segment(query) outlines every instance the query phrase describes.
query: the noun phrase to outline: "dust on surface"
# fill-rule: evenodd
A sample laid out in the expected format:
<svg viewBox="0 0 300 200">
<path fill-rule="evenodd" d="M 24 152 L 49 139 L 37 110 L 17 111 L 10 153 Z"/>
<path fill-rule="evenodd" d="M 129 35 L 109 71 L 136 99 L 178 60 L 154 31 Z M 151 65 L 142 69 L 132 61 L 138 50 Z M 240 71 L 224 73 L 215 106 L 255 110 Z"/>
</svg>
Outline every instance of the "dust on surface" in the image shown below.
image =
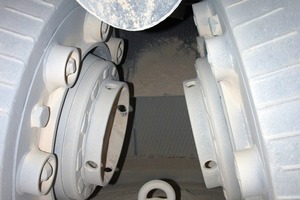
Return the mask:
<svg viewBox="0 0 300 200">
<path fill-rule="evenodd" d="M 134 84 L 134 96 L 144 96 L 183 95 L 183 91 L 182 82 L 196 77 L 196 73 L 194 67 L 196 56 L 196 44 L 188 44 L 178 37 L 172 37 L 168 38 L 163 38 L 156 41 L 151 44 L 149 44 L 138 53 L 134 62 L 134 67 L 135 71 L 128 81 Z"/>
<path fill-rule="evenodd" d="M 141 1 L 131 0 L 77 0 L 77 2 L 93 15 L 99 19 L 117 28 L 128 30 L 143 30 L 151 27 L 157 24 L 163 20 L 173 12 L 181 2 L 180 0 L 145 0 Z"/>
</svg>

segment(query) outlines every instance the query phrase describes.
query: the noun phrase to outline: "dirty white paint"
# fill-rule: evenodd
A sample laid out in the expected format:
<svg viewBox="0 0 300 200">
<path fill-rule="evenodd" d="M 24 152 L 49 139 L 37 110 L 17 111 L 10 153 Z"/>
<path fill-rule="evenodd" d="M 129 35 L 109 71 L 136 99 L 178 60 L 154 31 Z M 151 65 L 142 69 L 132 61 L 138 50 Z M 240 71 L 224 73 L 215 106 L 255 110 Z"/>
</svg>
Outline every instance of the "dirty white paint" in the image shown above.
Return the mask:
<svg viewBox="0 0 300 200">
<path fill-rule="evenodd" d="M 177 37 L 173 37 L 171 38 L 163 38 L 156 41 L 156 43 L 149 44 L 137 54 L 134 64 L 136 70 L 134 75 L 127 80 L 134 85 L 134 92 L 135 96 L 173 96 L 184 95 L 183 93 L 182 82 L 187 79 L 195 78 L 194 62 L 196 55 L 196 46 L 187 44 L 181 39 Z"/>
<path fill-rule="evenodd" d="M 117 0 L 77 0 L 78 3 L 82 5 L 85 9 L 98 18 L 103 21 L 117 28 L 133 31 L 143 30 L 154 26 L 169 16 L 177 7 L 182 0 Z"/>
</svg>

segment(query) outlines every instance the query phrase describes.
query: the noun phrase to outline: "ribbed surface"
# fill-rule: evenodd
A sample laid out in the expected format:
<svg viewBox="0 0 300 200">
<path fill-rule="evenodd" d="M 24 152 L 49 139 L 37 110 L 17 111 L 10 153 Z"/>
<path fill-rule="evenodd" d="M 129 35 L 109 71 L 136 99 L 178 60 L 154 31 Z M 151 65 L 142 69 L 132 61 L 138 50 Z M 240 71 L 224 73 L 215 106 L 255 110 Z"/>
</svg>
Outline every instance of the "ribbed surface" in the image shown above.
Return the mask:
<svg viewBox="0 0 300 200">
<path fill-rule="evenodd" d="M 40 1 L 32 1 L 28 0 L 24 1 L 20 0 L 16 1 L 8 0 L 1 0 L 0 5 L 0 85 L 0 159 L 1 165 L 0 176 L 0 180 L 3 184 L 0 188 L 0 199 L 17 199 L 17 197 L 12 197 L 14 191 L 15 183 L 13 179 L 13 167 L 15 160 L 14 156 L 15 156 L 14 148 L 19 145 L 17 143 L 19 122 L 26 96 L 25 95 L 20 98 L 16 95 L 26 94 L 29 87 L 32 75 L 28 70 L 26 75 L 24 72 L 25 70 L 31 55 L 39 56 L 33 53 L 36 43 L 41 34 L 46 22 L 50 17 L 54 10 L 49 8 L 49 6 L 43 6 Z M 22 81 L 22 77 L 26 77 L 27 81 Z M 53 2 L 53 5 L 60 3 L 58 2 Z M 42 52 L 43 48 L 38 51 Z"/>
<path fill-rule="evenodd" d="M 300 184 L 294 184 L 300 181 L 300 159 L 299 155 L 300 137 L 300 126 L 299 122 L 300 104 L 300 83 L 299 78 L 300 70 L 299 65 L 300 50 L 299 52 L 300 36 L 299 9 L 300 1 L 278 1 L 270 0 L 266 1 L 228 0 L 224 3 L 229 22 L 232 29 L 236 44 L 242 59 L 245 72 L 244 77 L 248 78 L 250 90 L 255 107 L 256 107 L 258 120 L 261 129 L 264 158 L 267 164 L 267 172 L 272 182 L 272 193 L 270 199 L 300 199 Z"/>
<path fill-rule="evenodd" d="M 136 98 L 136 102 L 134 122 L 128 156 L 149 157 L 182 157 L 197 158 L 197 155 L 194 142 L 186 106 L 185 100 L 183 96 L 163 96 L 159 97 L 140 97 Z"/>
<path fill-rule="evenodd" d="M 28 93 L 36 67 L 42 57 L 45 48 L 51 36 L 63 18 L 70 11 L 65 9 L 67 4 L 77 6 L 76 2 L 69 0 L 0 0 L 0 37 L 1 41 L 0 46 L 0 160 L 1 164 L 0 177 L 0 182 L 4 184 L 0 188 L 0 199 L 33 199 L 28 195 L 20 197 L 14 194 L 16 181 L 14 173 L 16 172 L 18 156 L 22 156 L 20 149 L 25 149 L 24 144 L 29 140 L 37 139 L 28 137 L 24 143 L 23 139 L 19 141 L 20 122 L 22 119 L 22 114 L 28 100 L 26 97 Z M 29 136 L 29 132 L 22 132 L 24 137 Z"/>
</svg>

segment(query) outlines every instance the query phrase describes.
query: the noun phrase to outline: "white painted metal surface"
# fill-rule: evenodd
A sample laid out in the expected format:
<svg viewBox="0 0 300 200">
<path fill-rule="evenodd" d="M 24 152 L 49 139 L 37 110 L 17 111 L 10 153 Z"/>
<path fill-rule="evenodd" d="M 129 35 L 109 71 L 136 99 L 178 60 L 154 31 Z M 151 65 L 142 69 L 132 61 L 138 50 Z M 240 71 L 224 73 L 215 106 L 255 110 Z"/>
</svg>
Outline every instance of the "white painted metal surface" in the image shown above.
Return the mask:
<svg viewBox="0 0 300 200">
<path fill-rule="evenodd" d="M 0 90 L 1 94 L 0 103 L 0 160 L 2 164 L 0 172 L 0 199 L 24 200 L 37 198 L 42 199 L 86 199 L 98 185 L 106 186 L 116 168 L 127 120 L 128 102 L 128 90 L 126 84 L 118 82 L 117 74 L 113 64 L 90 56 L 91 50 L 107 43 L 109 55 L 104 58 L 119 64 L 123 54 L 122 39 L 113 44 L 109 42 L 110 24 L 129 30 L 139 30 L 151 27 L 167 17 L 178 5 L 180 1 L 146 1 L 137 5 L 135 1 L 123 1 L 111 7 L 112 1 L 82 1 L 82 5 L 94 15 L 108 17 L 100 21 L 81 7 L 73 0 L 54 0 L 40 1 L 2 0 L 0 8 Z M 300 193 L 299 181 L 300 177 L 299 134 L 300 130 L 299 115 L 300 111 L 299 46 L 300 42 L 299 1 L 255 1 L 218 0 L 202 2 L 194 6 L 195 20 L 199 33 L 198 44 L 201 57 L 207 52 L 207 58 L 198 59 L 196 63 L 197 78 L 184 84 L 192 124 L 201 165 L 206 183 L 208 187 L 223 186 L 226 199 L 299 199 Z"/>
<path fill-rule="evenodd" d="M 58 134 L 56 140 L 55 153 L 60 161 L 60 165 L 58 171 L 58 176 L 62 178 L 56 180 L 55 192 L 58 199 L 66 199 L 70 198 L 77 199 L 84 199 L 88 198 L 97 186 L 106 186 L 112 177 L 117 165 L 123 144 L 128 117 L 129 101 L 129 91 L 126 84 L 118 81 L 118 75 L 116 69 L 112 63 L 101 59 L 92 55 L 88 55 L 83 62 L 82 67 L 81 74 L 76 85 L 69 90 L 65 100 L 65 104 L 60 117 L 60 123 L 57 132 Z"/>
<path fill-rule="evenodd" d="M 45 2 L 19 1 L 1 1 L 1 29 L 6 31 L 0 33 L 1 42 L 0 53 L 1 80 L 10 84 L 9 89 L 0 101 L 4 102 L 12 98 L 11 103 L 5 106 L 0 102 L 1 117 L 3 110 L 7 110 L 6 119 L 1 120 L 1 151 L 0 156 L 2 161 L 8 159 L 2 166 L 0 172 L 0 181 L 6 183 L 4 187 L 0 186 L 0 199 L 7 199 L 22 200 L 38 198 L 47 199 L 67 199 L 71 198 L 82 199 L 88 198 L 98 184 L 104 186 L 109 182 L 116 167 L 122 147 L 128 116 L 129 92 L 126 84 L 118 81 L 118 73 L 111 60 L 105 61 L 95 56 L 91 56 L 91 50 L 107 41 L 110 35 L 110 26 L 100 21 L 88 13 L 73 0 L 49 1 Z M 122 54 L 118 54 L 118 59 L 122 60 Z M 11 70 L 15 71 L 14 76 L 10 75 Z M 2 48 L 8 45 L 12 48 Z M 8 82 L 5 77 L 12 79 Z M 86 129 L 85 135 L 81 130 Z"/>
<path fill-rule="evenodd" d="M 300 16 L 295 9 L 300 2 L 292 1 L 285 2 L 277 1 L 266 1 L 262 2 L 246 1 L 219 1 L 204 1 L 193 5 L 194 17 L 199 34 L 202 39 L 197 38 L 199 52 L 202 58 L 204 53 L 203 46 L 206 47 L 207 57 L 196 60 L 197 79 L 184 82 L 184 86 L 188 108 L 203 174 L 208 187 L 221 185 L 224 190 L 225 198 L 231 199 L 298 199 L 300 194 L 300 184 L 293 184 L 295 180 L 300 180 L 299 155 L 299 119 L 299 95 L 300 87 L 298 79 L 299 65 L 298 61 L 299 54 L 294 44 L 299 43 L 300 38 L 298 33 L 300 26 L 299 22 L 295 20 Z M 215 161 L 210 165 L 206 165 L 206 161 Z M 211 171 L 206 170 L 205 167 L 211 167 Z M 216 118 L 221 114 L 223 118 Z M 204 39 L 205 45 L 201 44 Z"/>
</svg>

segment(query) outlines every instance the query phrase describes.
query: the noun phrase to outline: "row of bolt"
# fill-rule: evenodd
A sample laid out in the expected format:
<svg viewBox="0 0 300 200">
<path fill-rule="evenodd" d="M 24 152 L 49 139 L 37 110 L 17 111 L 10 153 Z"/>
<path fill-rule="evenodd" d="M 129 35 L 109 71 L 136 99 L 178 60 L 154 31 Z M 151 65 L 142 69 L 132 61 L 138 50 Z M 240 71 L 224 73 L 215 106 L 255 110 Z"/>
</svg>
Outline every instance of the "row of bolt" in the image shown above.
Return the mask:
<svg viewBox="0 0 300 200">
<path fill-rule="evenodd" d="M 50 94 L 58 88 L 63 88 L 67 89 L 71 87 L 75 84 L 79 74 L 81 59 L 80 51 L 75 47 L 66 46 L 57 44 L 53 44 L 50 48 L 45 58 L 43 72 L 44 81 L 46 88 Z M 56 159 L 54 155 L 41 151 L 35 148 L 26 155 L 24 155 L 23 160 L 19 167 L 18 174 L 19 180 L 17 185 L 17 189 L 20 194 L 27 193 L 35 195 L 45 195 L 50 190 L 53 185 L 53 178 L 56 172 Z M 90 43 L 105 42 L 111 54 L 111 61 L 118 65 L 121 61 L 123 56 L 124 46 L 124 40 L 117 38 L 112 38 L 108 39 L 111 30 L 109 25 L 96 19 L 92 15 L 87 14 L 84 26 L 85 26 L 84 38 L 85 42 Z M 45 128 L 49 122 L 51 111 L 49 106 L 38 104 L 32 109 L 31 116 L 31 127 L 40 128 Z M 28 184 L 24 184 L 30 179 L 31 179 Z"/>
<path fill-rule="evenodd" d="M 55 44 L 51 49 L 47 57 L 46 64 L 44 68 L 44 79 L 47 89 L 51 92 L 60 87 L 69 88 L 73 86 L 77 80 L 80 69 L 80 54 L 77 48 L 60 45 Z M 31 126 L 33 127 L 42 128 L 46 126 L 49 120 L 50 116 L 50 108 L 46 106 L 37 105 L 32 111 L 31 120 Z M 117 38 L 110 38 L 110 40 L 105 43 L 110 51 L 111 57 L 111 61 L 117 65 L 122 61 L 124 50 L 124 43 L 123 39 Z M 101 41 L 107 40 L 109 29 L 110 31 L 109 25 L 101 21 L 100 25 L 101 29 L 100 33 L 100 37 Z"/>
<path fill-rule="evenodd" d="M 229 65 L 231 68 L 231 64 L 226 64 L 228 63 L 227 58 L 230 57 L 229 52 L 226 45 L 226 41 L 223 35 L 223 31 L 221 23 L 219 17 L 215 12 L 212 5 L 207 1 L 203 1 L 193 5 L 194 21 L 198 31 L 199 35 L 196 39 L 197 41 L 197 45 L 198 51 L 200 55 L 200 59 L 205 61 L 209 63 L 212 70 L 214 76 L 217 81 L 220 81 L 221 77 L 223 77 L 224 70 L 224 66 Z M 224 194 L 226 197 L 226 192 L 224 188 Z M 203 173 L 208 173 L 204 171 Z"/>
<path fill-rule="evenodd" d="M 218 15 L 214 14 L 214 11 L 208 1 L 203 1 L 193 5 L 194 18 L 200 37 L 197 38 L 198 50 L 201 58 L 207 57 L 208 62 L 209 62 L 216 81 L 226 81 L 226 79 L 236 73 L 234 69 L 234 59 L 232 55 L 232 51 L 228 43 L 229 35 L 225 36 Z M 262 168 L 259 154 L 255 145 L 254 147 L 234 152 L 235 162 L 235 168 L 241 191 L 243 198 L 257 196 L 262 194 L 264 190 L 264 185 L 261 179 L 264 175 L 261 171 Z M 224 188 L 224 194 L 227 200 L 226 190 Z"/>
<path fill-rule="evenodd" d="M 215 12 L 212 5 L 210 5 L 208 1 L 203 1 L 193 5 L 194 19 L 198 32 L 200 36 L 197 39 L 197 47 L 201 58 L 207 57 L 209 64 L 211 65 L 212 71 L 217 81 L 223 81 L 233 73 L 234 61 L 230 47 L 227 41 L 228 34 L 224 35 L 224 28 L 219 17 Z"/>
</svg>

